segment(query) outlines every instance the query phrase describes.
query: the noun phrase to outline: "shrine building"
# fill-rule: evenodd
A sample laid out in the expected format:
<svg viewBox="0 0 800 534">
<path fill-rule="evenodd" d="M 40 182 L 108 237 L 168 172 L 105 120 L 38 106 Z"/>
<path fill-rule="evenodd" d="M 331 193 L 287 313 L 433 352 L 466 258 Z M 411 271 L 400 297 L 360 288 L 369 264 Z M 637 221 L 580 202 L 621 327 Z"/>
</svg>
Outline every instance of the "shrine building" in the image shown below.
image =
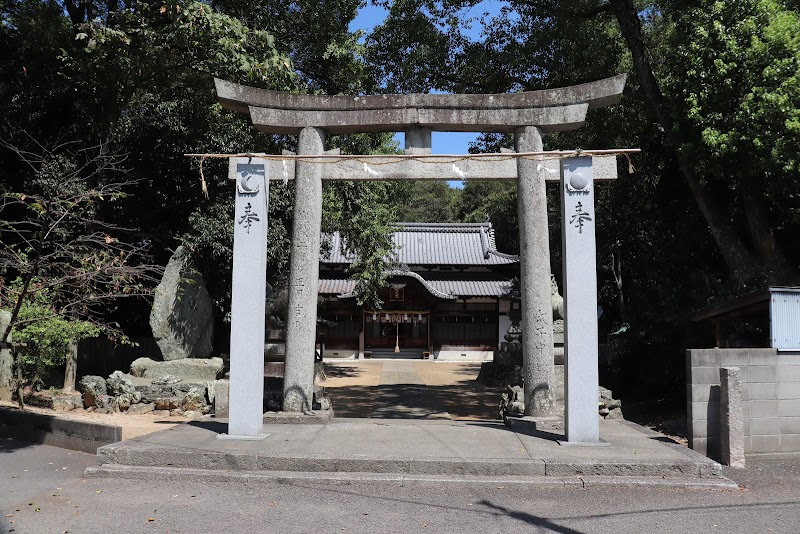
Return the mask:
<svg viewBox="0 0 800 534">
<path fill-rule="evenodd" d="M 396 253 L 386 285 L 379 293 L 384 305 L 379 310 L 358 306 L 354 294 L 355 282 L 348 279 L 346 271 L 352 259 L 345 256 L 338 232 L 329 237 L 329 252 L 321 256 L 319 281 L 320 315 L 327 327 L 320 327 L 317 343 L 325 358 L 433 358 L 442 360 L 481 361 L 491 360 L 511 323 L 508 314 L 512 305 L 519 306 L 519 301 L 511 299 L 512 280 L 518 271 L 519 257 L 496 250 L 494 231 L 490 222 L 482 223 L 397 223 L 393 238 Z"/>
</svg>

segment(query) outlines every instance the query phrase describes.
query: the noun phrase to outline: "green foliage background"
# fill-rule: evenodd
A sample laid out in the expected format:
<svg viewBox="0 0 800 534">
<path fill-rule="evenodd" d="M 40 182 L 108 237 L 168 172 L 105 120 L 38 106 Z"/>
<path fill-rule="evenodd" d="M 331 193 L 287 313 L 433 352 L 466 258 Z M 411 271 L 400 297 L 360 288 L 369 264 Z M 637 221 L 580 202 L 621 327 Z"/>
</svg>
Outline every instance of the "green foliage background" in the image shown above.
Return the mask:
<svg viewBox="0 0 800 534">
<path fill-rule="evenodd" d="M 37 290 L 25 303 L 20 310 L 19 317 L 20 326 L 14 330 L 14 343 L 27 343 L 27 347 L 20 348 L 24 375 L 35 390 L 43 386 L 58 380 L 53 375 L 64 363 L 71 344 L 76 344 L 81 340 L 98 336 L 102 330 L 88 321 L 69 320 L 59 315 L 54 308 L 54 303 L 47 292 Z M 17 280 L 14 285 L 20 285 Z"/>
</svg>

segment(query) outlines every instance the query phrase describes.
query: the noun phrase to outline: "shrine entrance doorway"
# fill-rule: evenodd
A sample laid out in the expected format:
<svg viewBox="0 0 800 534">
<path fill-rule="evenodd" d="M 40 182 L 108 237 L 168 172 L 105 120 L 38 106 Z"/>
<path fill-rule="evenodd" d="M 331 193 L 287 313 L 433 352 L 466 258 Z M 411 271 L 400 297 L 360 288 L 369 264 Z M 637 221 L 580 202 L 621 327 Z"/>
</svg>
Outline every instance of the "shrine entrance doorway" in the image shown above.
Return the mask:
<svg viewBox="0 0 800 534">
<path fill-rule="evenodd" d="M 431 354 L 430 341 L 429 312 L 416 311 L 388 310 L 364 314 L 365 333 L 364 346 L 364 354 L 372 358 L 426 358 Z"/>
</svg>

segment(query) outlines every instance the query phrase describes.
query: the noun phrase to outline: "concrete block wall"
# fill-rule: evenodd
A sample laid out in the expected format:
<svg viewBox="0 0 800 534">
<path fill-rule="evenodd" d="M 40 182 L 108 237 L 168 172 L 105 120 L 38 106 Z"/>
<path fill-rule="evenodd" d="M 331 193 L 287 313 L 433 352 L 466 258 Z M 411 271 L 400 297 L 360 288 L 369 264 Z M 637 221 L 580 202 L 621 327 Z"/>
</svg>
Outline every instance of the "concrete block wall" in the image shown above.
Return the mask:
<svg viewBox="0 0 800 534">
<path fill-rule="evenodd" d="M 745 438 L 745 453 L 800 452 L 800 352 L 785 352 L 770 348 L 766 349 L 687 349 L 687 417 L 689 446 L 694 450 L 715 459 L 719 459 L 720 448 L 719 401 L 719 367 L 740 367 L 742 379 L 742 398 Z"/>
</svg>

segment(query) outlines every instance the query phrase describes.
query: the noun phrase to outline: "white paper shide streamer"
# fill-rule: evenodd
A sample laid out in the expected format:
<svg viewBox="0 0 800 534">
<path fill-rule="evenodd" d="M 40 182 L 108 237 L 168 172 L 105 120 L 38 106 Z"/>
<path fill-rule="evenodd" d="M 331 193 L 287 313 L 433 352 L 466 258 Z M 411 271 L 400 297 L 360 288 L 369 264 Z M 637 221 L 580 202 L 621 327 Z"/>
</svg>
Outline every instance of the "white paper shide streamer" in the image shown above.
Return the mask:
<svg viewBox="0 0 800 534">
<path fill-rule="evenodd" d="M 364 165 L 364 171 L 368 173 L 370 175 L 374 177 L 379 177 L 382 173 L 373 169 L 365 162 Z"/>
<path fill-rule="evenodd" d="M 452 165 L 452 169 L 453 173 L 461 179 L 463 180 L 467 179 L 467 173 L 462 170 L 454 163 Z"/>
</svg>

